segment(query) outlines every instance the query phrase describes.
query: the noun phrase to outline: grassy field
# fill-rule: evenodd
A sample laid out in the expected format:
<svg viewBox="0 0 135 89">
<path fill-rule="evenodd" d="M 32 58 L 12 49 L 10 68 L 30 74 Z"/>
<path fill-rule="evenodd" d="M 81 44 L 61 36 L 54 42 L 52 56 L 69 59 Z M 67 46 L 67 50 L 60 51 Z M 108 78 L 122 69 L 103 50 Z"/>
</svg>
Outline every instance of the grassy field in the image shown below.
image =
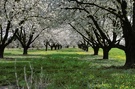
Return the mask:
<svg viewBox="0 0 135 89">
<path fill-rule="evenodd" d="M 1 59 L 0 62 L 0 86 L 14 85 L 18 85 L 18 87 L 22 87 L 25 89 L 29 88 L 32 89 L 135 89 L 135 79 L 134 81 L 135 75 L 135 70 L 133 69 L 125 69 L 119 68 L 119 66 L 123 66 L 125 61 L 125 59 L 124 52 L 120 50 L 116 49 L 112 49 L 109 54 L 110 54 L 110 59 L 108 60 L 102 60 L 102 51 L 101 49 L 98 56 L 92 56 L 93 52 L 91 48 L 90 47 L 89 52 L 85 52 L 79 49 L 76 49 L 70 48 L 68 49 L 64 49 L 57 51 L 47 51 L 47 52 L 43 50 L 29 50 L 29 55 L 25 56 L 22 55 L 22 50 L 18 49 L 6 49 L 5 52 L 5 59 Z"/>
</svg>

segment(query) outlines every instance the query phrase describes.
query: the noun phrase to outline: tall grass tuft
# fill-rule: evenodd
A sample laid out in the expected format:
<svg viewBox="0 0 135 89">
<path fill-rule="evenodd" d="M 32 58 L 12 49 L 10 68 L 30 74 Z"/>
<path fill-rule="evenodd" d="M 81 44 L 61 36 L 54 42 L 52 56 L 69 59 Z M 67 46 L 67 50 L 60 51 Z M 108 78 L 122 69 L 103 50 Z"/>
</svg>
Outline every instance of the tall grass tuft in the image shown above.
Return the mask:
<svg viewBox="0 0 135 89">
<path fill-rule="evenodd" d="M 29 72 L 27 71 L 27 67 L 25 66 L 24 65 L 23 71 L 24 75 L 23 73 L 24 77 L 24 79 L 22 83 L 21 81 L 23 80 L 19 81 L 19 77 L 17 71 L 16 72 L 17 69 L 15 65 L 15 70 L 16 84 L 16 89 L 46 89 L 47 87 L 50 83 L 50 79 L 45 75 L 43 71 L 43 67 L 40 68 L 40 72 L 37 74 L 34 73 L 34 69 L 30 63 L 29 62 L 30 74 L 26 72 Z"/>
</svg>

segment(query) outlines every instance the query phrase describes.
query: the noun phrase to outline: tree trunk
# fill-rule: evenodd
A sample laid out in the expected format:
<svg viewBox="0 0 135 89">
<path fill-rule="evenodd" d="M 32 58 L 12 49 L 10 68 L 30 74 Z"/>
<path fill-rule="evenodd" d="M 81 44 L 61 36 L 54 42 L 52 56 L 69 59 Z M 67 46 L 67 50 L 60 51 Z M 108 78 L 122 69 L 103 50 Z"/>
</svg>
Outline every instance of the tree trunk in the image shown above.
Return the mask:
<svg viewBox="0 0 135 89">
<path fill-rule="evenodd" d="M 128 41 L 128 45 L 126 45 L 126 50 L 125 51 L 126 57 L 126 61 L 124 66 L 128 68 L 130 68 L 135 67 L 135 37 L 133 42 L 133 39 L 130 39 L 129 43 Z"/>
<path fill-rule="evenodd" d="M 66 48 L 69 48 L 69 45 L 67 45 Z"/>
<path fill-rule="evenodd" d="M 86 46 L 85 49 L 86 52 L 90 51 L 88 50 L 88 46 Z"/>
<path fill-rule="evenodd" d="M 0 58 L 4 58 L 4 50 L 5 48 L 4 47 L 0 47 Z"/>
<path fill-rule="evenodd" d="M 45 50 L 48 51 L 48 47 L 47 44 Z"/>
<path fill-rule="evenodd" d="M 60 45 L 57 45 L 58 51 L 60 49 Z"/>
<path fill-rule="evenodd" d="M 108 59 L 109 58 L 109 54 L 110 48 L 105 48 L 107 47 L 103 48 L 103 59 Z"/>
<path fill-rule="evenodd" d="M 94 51 L 94 55 L 98 55 L 99 47 L 92 47 Z"/>
<path fill-rule="evenodd" d="M 24 47 L 23 50 L 23 55 L 27 55 L 28 53 L 28 47 Z"/>
<path fill-rule="evenodd" d="M 51 46 L 51 50 L 53 50 L 53 46 Z"/>
<path fill-rule="evenodd" d="M 46 46 L 45 50 L 48 51 L 48 45 L 46 43 L 45 47 Z"/>
<path fill-rule="evenodd" d="M 129 51 L 131 52 L 125 52 L 126 56 L 126 61 L 124 67 L 130 68 L 135 67 L 135 50 L 132 49 Z M 132 53 L 131 51 L 132 50 Z"/>
<path fill-rule="evenodd" d="M 57 45 L 54 46 L 55 50 L 57 50 Z"/>
<path fill-rule="evenodd" d="M 45 50 L 48 51 L 48 46 L 49 42 L 46 42 L 45 47 L 46 47 Z"/>
<path fill-rule="evenodd" d="M 131 26 L 129 22 L 128 22 L 124 23 L 124 24 L 122 28 L 123 28 L 123 32 L 125 40 L 125 49 L 126 61 L 124 67 L 129 68 L 135 67 L 135 21 L 132 28 L 132 26 Z"/>
<path fill-rule="evenodd" d="M 126 20 L 122 22 L 124 23 L 121 23 L 124 25 L 122 27 L 125 40 L 125 45 L 126 51 L 125 49 L 126 61 L 124 67 L 129 68 L 135 67 L 135 0 L 133 0 L 133 26 L 128 19 L 129 18 L 124 19 Z"/>
</svg>

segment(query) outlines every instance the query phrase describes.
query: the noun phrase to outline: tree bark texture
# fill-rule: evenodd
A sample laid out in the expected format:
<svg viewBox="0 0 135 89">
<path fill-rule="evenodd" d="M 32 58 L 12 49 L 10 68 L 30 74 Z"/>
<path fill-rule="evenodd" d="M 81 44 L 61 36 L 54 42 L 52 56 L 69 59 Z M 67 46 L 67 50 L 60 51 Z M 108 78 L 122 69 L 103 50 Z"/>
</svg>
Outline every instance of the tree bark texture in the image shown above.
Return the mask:
<svg viewBox="0 0 135 89">
<path fill-rule="evenodd" d="M 94 53 L 94 55 L 98 55 L 99 47 L 93 47 Z"/>
<path fill-rule="evenodd" d="M 103 49 L 103 59 L 108 59 L 109 58 L 109 54 L 110 48 L 105 47 L 101 49 Z"/>
<path fill-rule="evenodd" d="M 129 68 L 134 67 L 135 67 L 135 37 L 133 33 L 132 36 L 131 34 L 128 41 L 126 41 L 126 48 L 125 53 L 126 57 L 126 61 L 124 66 Z"/>
<path fill-rule="evenodd" d="M 0 58 L 4 58 L 4 50 L 5 48 L 4 47 L 0 47 Z"/>
<path fill-rule="evenodd" d="M 27 55 L 28 53 L 28 47 L 24 47 L 23 50 L 23 55 Z"/>
</svg>

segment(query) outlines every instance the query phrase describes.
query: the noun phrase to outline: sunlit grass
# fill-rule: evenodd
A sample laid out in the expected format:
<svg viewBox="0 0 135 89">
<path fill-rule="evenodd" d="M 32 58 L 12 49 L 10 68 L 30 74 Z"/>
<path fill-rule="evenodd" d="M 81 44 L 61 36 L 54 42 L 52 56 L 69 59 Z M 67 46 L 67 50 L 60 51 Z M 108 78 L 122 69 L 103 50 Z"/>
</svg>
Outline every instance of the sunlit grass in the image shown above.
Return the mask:
<svg viewBox="0 0 135 89">
<path fill-rule="evenodd" d="M 125 60 L 125 55 L 124 51 L 123 51 L 115 48 L 111 50 L 109 54 L 111 58 L 112 57 L 115 58 L 119 60 Z"/>
</svg>

